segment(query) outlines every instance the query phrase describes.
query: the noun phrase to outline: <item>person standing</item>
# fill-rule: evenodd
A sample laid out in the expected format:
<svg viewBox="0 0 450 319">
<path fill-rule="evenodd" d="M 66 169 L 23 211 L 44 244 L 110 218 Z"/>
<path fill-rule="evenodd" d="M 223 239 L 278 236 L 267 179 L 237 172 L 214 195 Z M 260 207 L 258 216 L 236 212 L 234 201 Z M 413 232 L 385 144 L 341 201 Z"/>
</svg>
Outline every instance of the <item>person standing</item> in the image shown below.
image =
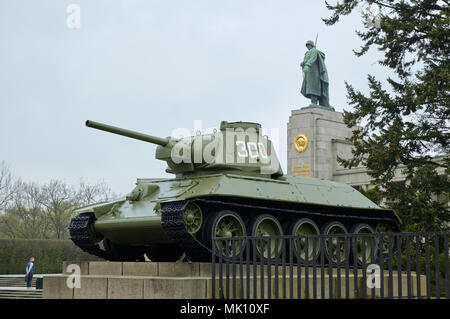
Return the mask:
<svg viewBox="0 0 450 319">
<path fill-rule="evenodd" d="M 31 257 L 26 267 L 26 274 L 25 276 L 27 284 L 27 288 L 30 289 L 31 289 L 33 276 L 34 274 L 34 257 Z"/>
</svg>

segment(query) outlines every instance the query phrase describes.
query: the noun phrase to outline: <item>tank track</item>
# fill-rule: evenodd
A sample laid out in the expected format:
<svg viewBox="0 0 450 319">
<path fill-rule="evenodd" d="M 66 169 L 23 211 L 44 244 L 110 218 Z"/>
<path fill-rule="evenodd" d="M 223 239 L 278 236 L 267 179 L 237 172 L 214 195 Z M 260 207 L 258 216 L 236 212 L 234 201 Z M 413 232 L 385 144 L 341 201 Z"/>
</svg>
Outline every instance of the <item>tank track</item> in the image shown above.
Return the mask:
<svg viewBox="0 0 450 319">
<path fill-rule="evenodd" d="M 195 261 L 211 261 L 212 257 L 212 250 L 189 233 L 186 228 L 183 215 L 185 209 L 189 203 L 204 204 L 201 206 L 214 207 L 217 209 L 240 209 L 244 208 L 248 210 L 253 210 L 261 212 L 267 212 L 279 214 L 296 214 L 304 216 L 328 217 L 333 219 L 358 220 L 372 222 L 378 222 L 382 221 L 391 223 L 398 232 L 400 227 L 395 219 L 388 217 L 365 216 L 348 214 L 326 213 L 314 211 L 293 209 L 276 207 L 276 208 L 266 205 L 248 204 L 231 201 L 224 201 L 215 199 L 197 198 L 189 200 L 169 202 L 162 204 L 162 212 L 161 223 L 164 230 L 168 235 L 172 239 L 180 246 L 184 249 L 189 259 Z"/>
<path fill-rule="evenodd" d="M 293 214 L 304 216 L 328 217 L 335 219 L 370 221 L 375 222 L 384 221 L 392 223 L 398 231 L 398 224 L 395 219 L 387 217 L 365 216 L 357 215 L 321 212 L 288 208 L 276 207 L 266 205 L 243 203 L 231 200 L 224 201 L 216 199 L 198 198 L 194 199 L 162 203 L 161 216 L 161 225 L 168 236 L 185 251 L 188 257 L 192 261 L 211 261 L 212 257 L 212 249 L 190 234 L 187 230 L 184 221 L 184 211 L 189 203 L 196 203 L 202 206 L 202 208 L 211 208 L 217 211 L 224 209 L 250 210 L 260 212 L 269 212 L 276 215 Z M 95 215 L 92 213 L 82 213 L 72 219 L 69 226 L 70 235 L 73 242 L 84 251 L 104 259 L 114 261 L 121 260 L 113 251 L 102 249 L 98 243 L 92 237 L 89 231 L 89 227 L 95 220 Z"/>
<path fill-rule="evenodd" d="M 211 249 L 202 243 L 188 232 L 185 225 L 183 216 L 185 208 L 191 202 L 196 202 L 195 201 L 175 201 L 162 204 L 161 224 L 164 230 L 170 238 L 174 240 L 177 244 L 183 248 L 190 260 L 201 261 L 211 261 Z"/>
<path fill-rule="evenodd" d="M 95 221 L 95 217 L 93 213 L 83 213 L 78 215 L 72 219 L 69 225 L 69 230 L 71 239 L 74 243 L 77 246 L 85 252 L 99 257 L 104 259 L 113 261 L 117 259 L 115 255 L 111 252 L 106 250 L 101 249 L 98 243 L 95 243 L 90 235 L 89 230 L 90 225 Z"/>
</svg>

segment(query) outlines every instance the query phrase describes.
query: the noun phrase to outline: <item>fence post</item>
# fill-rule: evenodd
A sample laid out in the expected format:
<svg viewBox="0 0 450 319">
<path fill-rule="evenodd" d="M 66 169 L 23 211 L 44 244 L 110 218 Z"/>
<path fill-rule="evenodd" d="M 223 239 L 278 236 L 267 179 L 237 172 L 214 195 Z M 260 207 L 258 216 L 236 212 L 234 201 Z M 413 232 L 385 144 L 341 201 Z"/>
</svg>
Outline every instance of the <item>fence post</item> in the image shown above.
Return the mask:
<svg viewBox="0 0 450 319">
<path fill-rule="evenodd" d="M 233 299 L 236 299 L 237 287 L 236 279 L 237 281 L 236 274 L 236 239 L 232 238 L 230 238 L 231 243 L 232 265 L 232 285 Z"/>
<path fill-rule="evenodd" d="M 217 242 L 218 240 L 219 246 L 219 288 L 219 298 L 223 299 L 224 298 L 223 283 L 223 244 L 221 240 L 216 239 Z"/>
<path fill-rule="evenodd" d="M 449 255 L 450 251 L 449 250 L 448 239 L 448 235 L 446 232 L 444 235 L 444 242 L 445 268 L 446 294 L 447 299 L 450 299 L 450 284 L 449 265 Z"/>
<path fill-rule="evenodd" d="M 397 277 L 398 283 L 397 281 L 398 291 L 398 298 L 401 299 L 402 299 L 402 273 L 401 269 L 402 269 L 401 265 L 402 259 L 402 237 L 399 235 L 397 235 Z"/>
<path fill-rule="evenodd" d="M 318 238 L 316 236 L 318 235 L 314 235 L 313 242 L 313 284 L 313 299 L 317 299 L 317 271 L 316 267 L 318 251 L 317 253 L 317 242 Z"/>
<path fill-rule="evenodd" d="M 393 291 L 393 246 L 394 244 L 391 236 L 388 236 L 388 255 L 389 275 L 389 298 L 392 299 L 394 298 Z"/>
<path fill-rule="evenodd" d="M 415 248 L 416 252 L 416 280 L 417 290 L 416 288 L 417 298 L 420 299 L 421 299 L 421 270 L 420 259 L 421 255 L 420 250 L 420 240 L 421 238 L 419 234 L 417 234 L 415 238 L 416 238 Z"/>
<path fill-rule="evenodd" d="M 426 265 L 426 295 L 427 299 L 431 299 L 431 295 L 430 278 L 430 257 L 429 236 L 427 235 L 425 235 L 425 245 Z"/>
<path fill-rule="evenodd" d="M 250 299 L 250 279 L 251 275 L 250 270 L 250 258 L 251 240 L 247 237 L 246 239 L 245 237 L 246 245 L 246 277 L 247 299 Z"/>
<path fill-rule="evenodd" d="M 436 294 L 436 298 L 439 299 L 440 299 L 440 270 L 439 272 L 440 267 L 439 252 L 439 242 L 438 235 L 436 234 L 434 235 L 435 249 L 435 274 L 436 278 L 435 280 Z"/>
<path fill-rule="evenodd" d="M 411 277 L 410 254 L 410 236 L 408 235 L 406 235 L 406 251 L 407 273 L 407 298 L 410 299 L 411 299 L 412 295 L 411 282 Z"/>
<path fill-rule="evenodd" d="M 293 239 L 291 236 L 289 239 L 289 263 L 290 267 L 289 269 L 290 287 L 290 299 L 293 299 L 294 294 L 293 285 L 293 262 L 294 264 L 293 255 Z"/>
<path fill-rule="evenodd" d="M 309 252 L 309 239 L 307 235 L 306 235 L 304 239 L 305 241 L 305 247 L 304 245 L 305 253 L 304 265 L 305 267 L 305 299 L 309 299 L 309 264 L 308 260 Z"/>
<path fill-rule="evenodd" d="M 215 293 L 216 288 L 215 281 L 216 259 L 215 261 L 216 253 L 215 247 L 216 241 L 214 237 L 212 240 L 212 267 L 211 271 L 212 279 L 212 299 L 214 299 L 216 298 Z"/>
<path fill-rule="evenodd" d="M 378 235 L 379 245 L 378 244 L 379 250 L 379 254 L 380 272 L 380 276 L 381 280 L 380 285 L 381 283 L 380 292 L 380 298 L 384 300 L 384 262 L 385 264 L 384 260 L 383 243 L 383 239 L 382 235 Z"/>
</svg>

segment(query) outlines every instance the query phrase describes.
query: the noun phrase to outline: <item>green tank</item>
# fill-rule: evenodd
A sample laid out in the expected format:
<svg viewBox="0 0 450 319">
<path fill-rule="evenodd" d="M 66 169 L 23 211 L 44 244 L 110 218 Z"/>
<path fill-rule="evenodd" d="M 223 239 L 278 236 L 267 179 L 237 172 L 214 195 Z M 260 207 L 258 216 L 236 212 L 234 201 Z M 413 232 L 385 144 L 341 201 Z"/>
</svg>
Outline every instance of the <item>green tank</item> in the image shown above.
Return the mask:
<svg viewBox="0 0 450 319">
<path fill-rule="evenodd" d="M 155 158 L 167 162 L 166 172 L 174 174 L 174 178 L 140 180 L 129 194 L 118 200 L 96 204 L 76 209 L 76 216 L 70 221 L 69 230 L 72 241 L 83 250 L 107 260 L 124 261 L 144 261 L 144 253 L 151 261 L 176 261 L 184 254 L 192 261 L 211 261 L 212 242 L 214 237 L 274 236 L 285 235 L 300 236 L 304 235 L 388 232 L 398 232 L 400 220 L 393 211 L 381 208 L 353 188 L 345 184 L 312 178 L 293 177 L 284 175 L 271 141 L 262 134 L 261 124 L 246 122 L 221 122 L 220 129 L 210 134 L 201 134 L 181 139 L 155 137 L 87 120 L 86 126 L 150 143 L 157 144 Z M 231 257 L 249 249 L 265 257 L 272 257 L 279 253 L 281 246 L 264 249 L 264 243 L 245 248 L 245 244 L 216 248 L 222 249 L 225 256 Z M 310 252 L 306 257 L 303 241 L 293 249 L 300 262 L 312 262 L 317 256 L 312 255 L 316 243 L 308 242 Z M 330 250 L 326 250 L 328 261 L 339 262 L 334 251 L 343 248 L 333 242 Z M 385 242 L 383 248 L 388 249 Z"/>
</svg>

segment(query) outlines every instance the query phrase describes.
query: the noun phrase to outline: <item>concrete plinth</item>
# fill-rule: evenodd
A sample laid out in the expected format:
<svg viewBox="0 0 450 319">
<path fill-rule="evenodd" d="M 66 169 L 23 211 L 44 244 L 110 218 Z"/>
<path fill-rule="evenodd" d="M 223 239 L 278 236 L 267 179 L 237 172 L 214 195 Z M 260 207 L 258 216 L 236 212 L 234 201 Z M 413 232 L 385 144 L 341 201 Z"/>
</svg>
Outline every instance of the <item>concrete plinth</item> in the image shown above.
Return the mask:
<svg viewBox="0 0 450 319">
<path fill-rule="evenodd" d="M 159 264 L 160 263 L 146 262 L 123 262 L 123 275 L 126 276 L 158 276 Z"/>
<path fill-rule="evenodd" d="M 89 262 L 80 266 L 81 272 L 79 288 L 68 288 L 68 278 L 73 279 L 73 275 L 64 273 L 60 275 L 45 276 L 43 284 L 43 297 L 49 299 L 157 299 L 203 299 L 212 297 L 213 285 L 211 263 L 167 263 L 139 262 Z M 314 275 L 313 268 L 301 268 L 297 273 L 297 268 L 293 266 L 291 279 L 291 269 L 265 265 L 262 270 L 259 266 L 250 265 L 248 274 L 246 265 L 236 265 L 234 278 L 233 266 L 229 265 L 228 272 L 226 264 L 221 267 L 217 264 L 215 270 L 215 278 L 219 278 L 221 271 L 223 280 L 215 279 L 215 295 L 217 299 L 222 296 L 230 298 L 246 298 L 249 292 L 251 298 L 280 298 L 284 297 L 289 298 L 355 298 L 370 297 L 381 298 L 381 290 L 377 288 L 373 290 L 367 287 L 367 272 L 364 279 L 361 268 L 355 272 L 352 268 L 347 277 L 344 269 L 339 270 L 326 268 L 324 273 L 317 267 Z M 384 285 L 384 292 L 383 297 L 389 297 L 391 289 L 393 298 L 400 298 L 398 272 L 393 273 L 391 279 L 386 271 L 381 281 Z M 412 298 L 417 297 L 417 277 L 415 273 L 410 274 L 409 288 Z M 408 292 L 408 277 L 404 272 L 400 277 L 401 296 L 406 296 Z M 426 295 L 426 276 L 421 276 L 419 281 L 421 297 Z M 62 265 L 65 270 L 72 263 L 67 262 Z M 264 291 L 263 297 L 260 291 Z"/>
<path fill-rule="evenodd" d="M 140 278 L 134 277 L 125 276 L 121 278 L 114 277 L 112 278 L 108 278 L 108 288 L 107 299 L 143 299 L 144 295 L 144 280 L 141 276 Z"/>
<path fill-rule="evenodd" d="M 89 275 L 113 275 L 117 276 L 123 275 L 123 263 L 121 262 L 89 262 Z"/>
<path fill-rule="evenodd" d="M 89 276 L 91 277 L 83 276 L 80 281 L 80 288 L 74 288 L 74 299 L 107 299 L 108 293 L 108 278 L 103 277 L 99 277 Z"/>
<path fill-rule="evenodd" d="M 161 276 L 172 276 L 179 277 L 177 276 L 186 277 L 198 277 L 200 274 L 200 263 L 167 263 L 159 262 L 158 265 L 159 270 L 158 275 Z"/>
<path fill-rule="evenodd" d="M 73 288 L 69 288 L 67 284 L 67 280 L 69 276 L 65 275 L 59 276 L 44 276 L 43 281 L 43 299 L 74 299 L 74 292 Z"/>
<path fill-rule="evenodd" d="M 200 277 L 194 278 L 183 278 L 185 277 L 175 278 L 171 277 L 165 278 L 156 278 L 146 279 L 144 282 L 144 298 L 147 299 L 204 299 L 208 297 L 207 288 L 207 282 L 212 280 L 209 278 L 204 278 Z"/>
</svg>

